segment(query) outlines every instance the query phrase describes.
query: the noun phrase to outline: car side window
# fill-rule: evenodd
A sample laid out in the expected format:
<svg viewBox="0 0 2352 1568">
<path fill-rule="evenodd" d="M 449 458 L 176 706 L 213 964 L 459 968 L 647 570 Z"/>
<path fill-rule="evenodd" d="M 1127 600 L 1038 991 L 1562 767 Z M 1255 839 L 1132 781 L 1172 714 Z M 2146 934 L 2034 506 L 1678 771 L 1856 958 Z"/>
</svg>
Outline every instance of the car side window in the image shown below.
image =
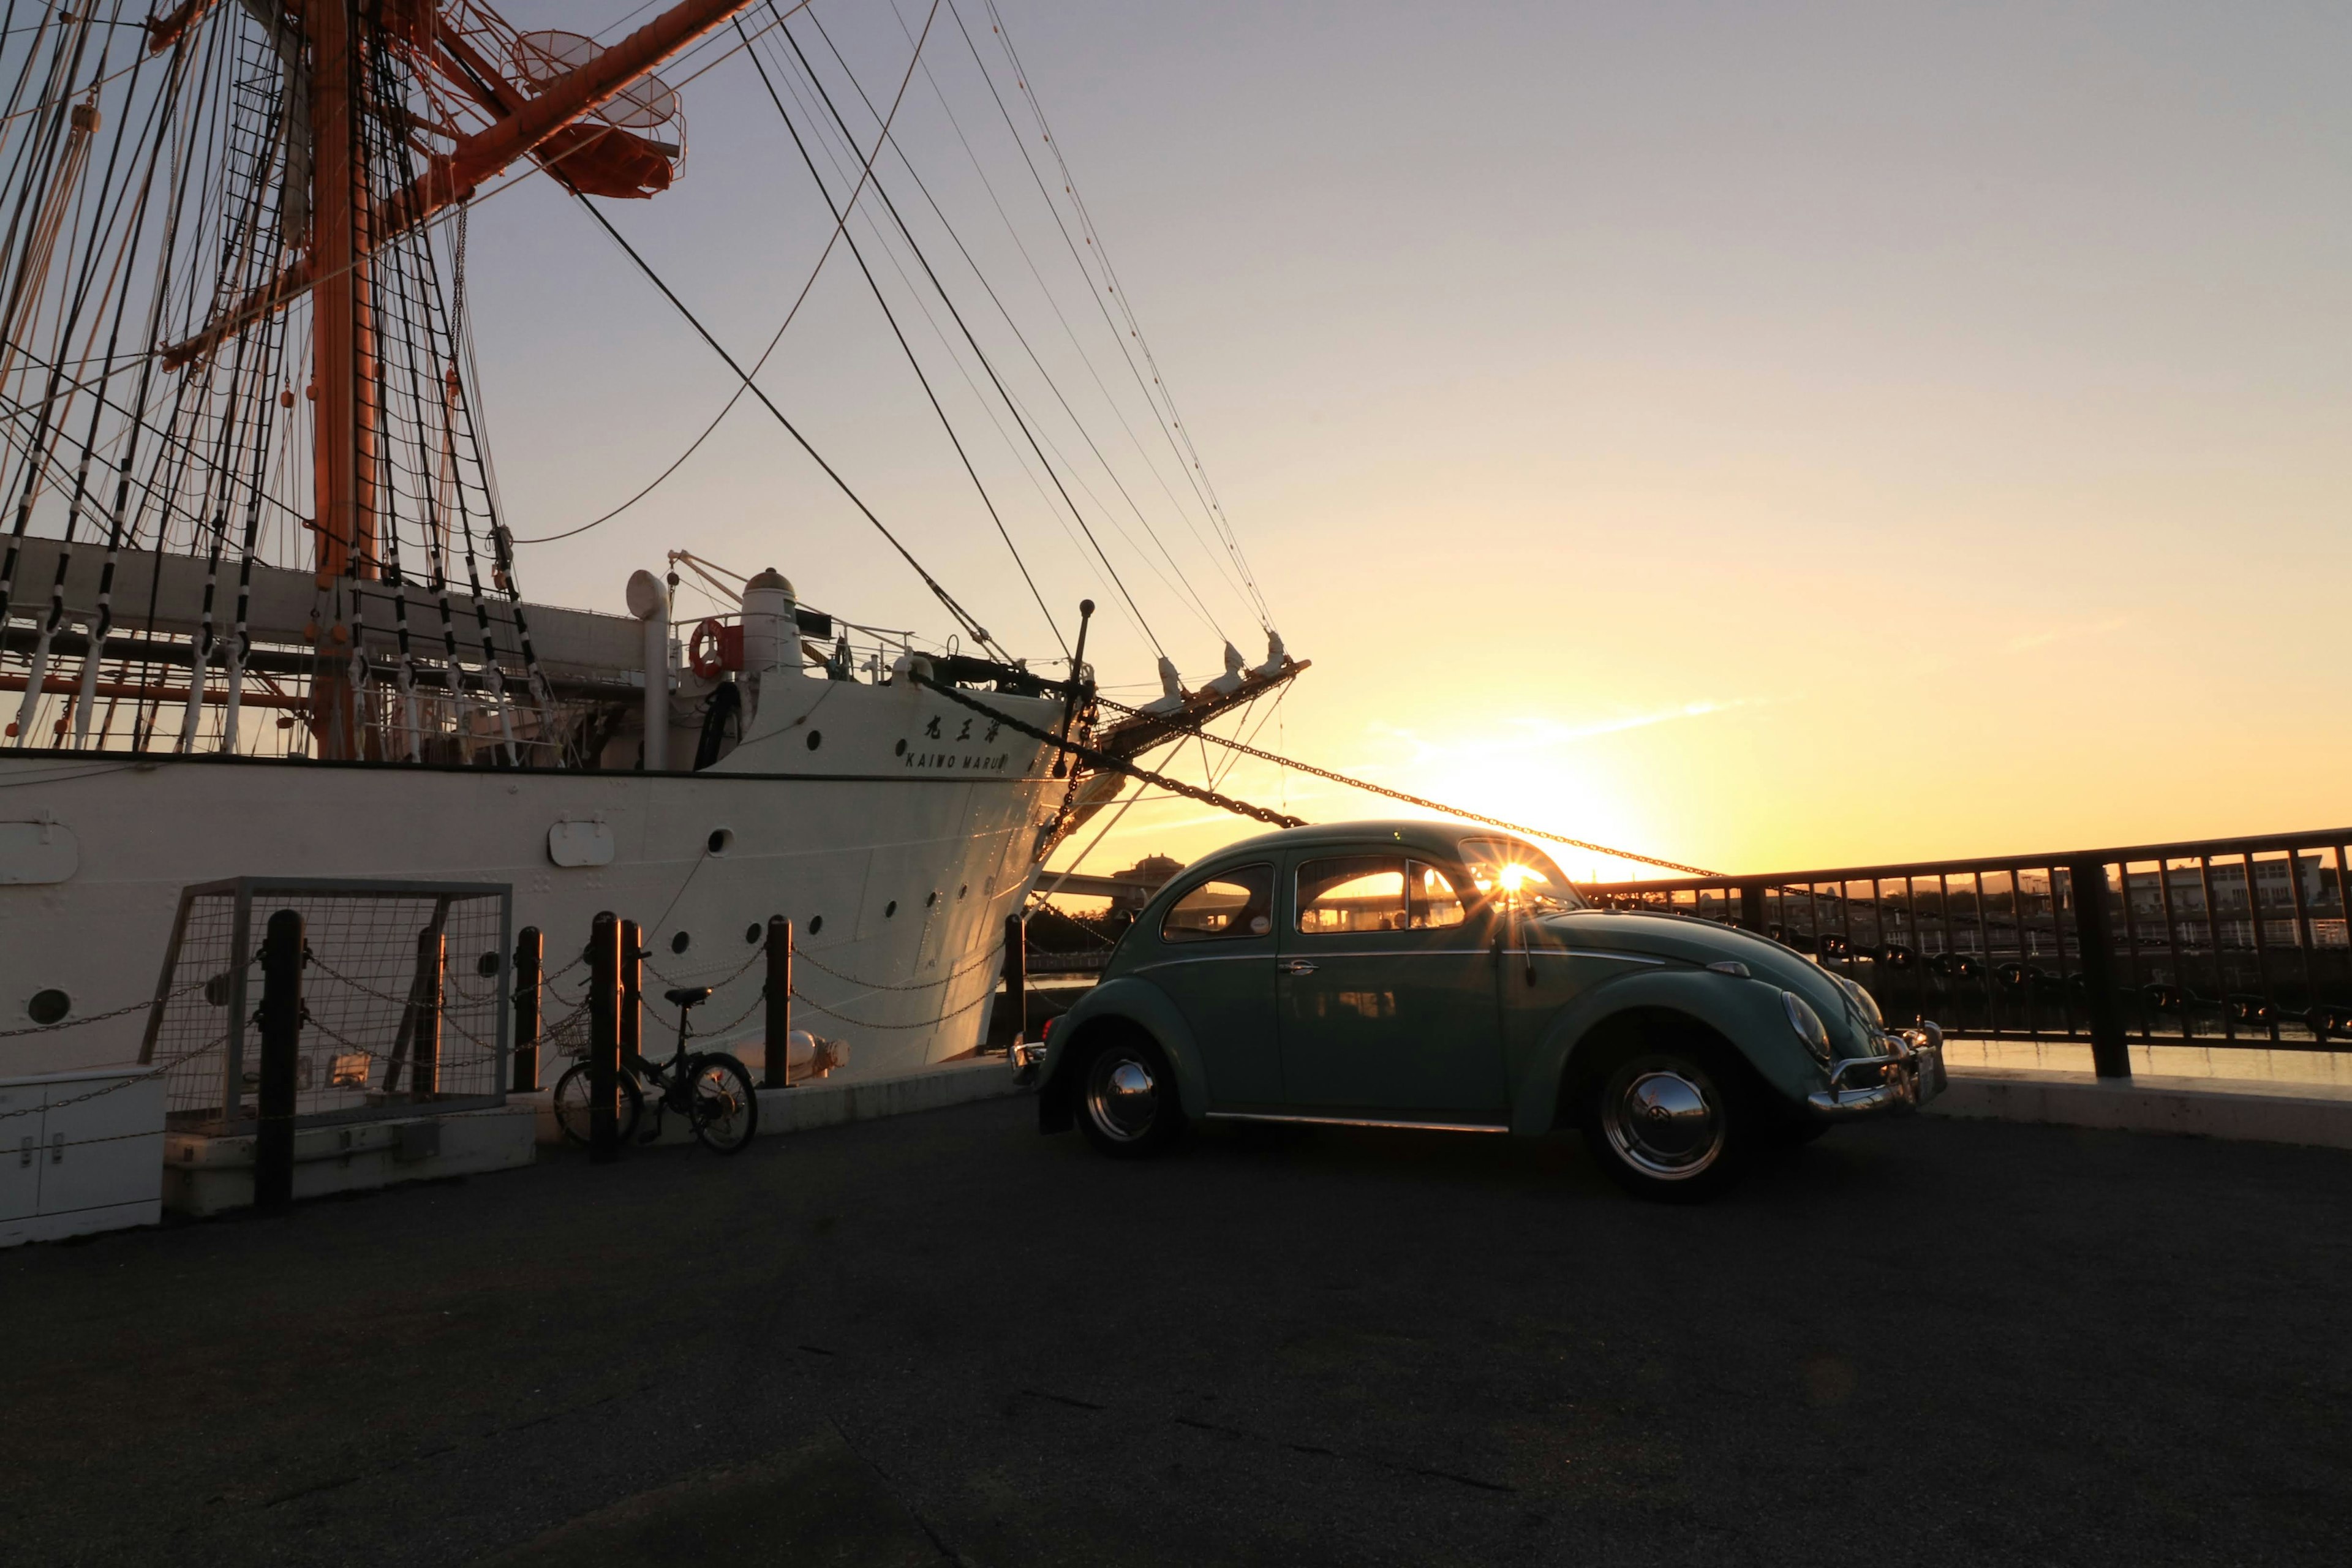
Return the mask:
<svg viewBox="0 0 2352 1568">
<path fill-rule="evenodd" d="M 1406 863 L 1401 856 L 1359 855 L 1307 860 L 1299 865 L 1297 875 L 1297 929 L 1307 935 L 1401 931 L 1407 928 Z"/>
<path fill-rule="evenodd" d="M 1405 879 L 1410 928 L 1415 930 L 1441 929 L 1461 925 L 1466 920 L 1465 905 L 1451 881 L 1439 868 L 1415 861 L 1408 861 Z"/>
<path fill-rule="evenodd" d="M 1170 909 L 1160 927 L 1161 941 L 1172 943 L 1244 939 L 1268 935 L 1273 928 L 1273 866 L 1259 864 L 1218 871 L 1184 892 Z"/>
</svg>

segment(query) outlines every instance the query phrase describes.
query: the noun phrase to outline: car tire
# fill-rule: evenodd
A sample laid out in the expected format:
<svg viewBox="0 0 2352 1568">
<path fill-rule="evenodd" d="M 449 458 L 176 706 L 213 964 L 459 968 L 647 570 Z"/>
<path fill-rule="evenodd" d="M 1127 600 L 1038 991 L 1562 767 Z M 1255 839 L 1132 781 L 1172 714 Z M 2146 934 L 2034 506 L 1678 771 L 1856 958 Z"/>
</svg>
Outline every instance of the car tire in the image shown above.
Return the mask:
<svg viewBox="0 0 2352 1568">
<path fill-rule="evenodd" d="M 1762 1130 L 1742 1066 L 1730 1051 L 1702 1037 L 1638 1040 L 1607 1058 L 1589 1080 L 1579 1108 L 1579 1124 L 1592 1157 L 1620 1187 L 1645 1200 L 1673 1203 L 1705 1203 L 1736 1182 Z"/>
<path fill-rule="evenodd" d="M 1139 1031 L 1121 1030 L 1090 1050 L 1077 1070 L 1076 1118 L 1090 1143 L 1100 1152 L 1119 1159 L 1148 1158 L 1166 1152 L 1182 1138 L 1187 1121 L 1179 1101 L 1176 1079 L 1166 1057 L 1155 1042 Z"/>
</svg>

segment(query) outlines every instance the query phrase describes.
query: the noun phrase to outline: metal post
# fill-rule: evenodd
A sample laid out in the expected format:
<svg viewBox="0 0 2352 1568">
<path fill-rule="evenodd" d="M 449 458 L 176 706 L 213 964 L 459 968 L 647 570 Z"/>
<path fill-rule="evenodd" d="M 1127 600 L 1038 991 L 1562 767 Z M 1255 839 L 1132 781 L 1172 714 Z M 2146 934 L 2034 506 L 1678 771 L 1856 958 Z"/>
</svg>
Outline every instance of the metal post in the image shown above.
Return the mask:
<svg viewBox="0 0 2352 1568">
<path fill-rule="evenodd" d="M 1762 935 L 1767 930 L 1766 908 L 1767 902 L 1767 888 L 1762 884 L 1746 884 L 1738 889 L 1738 911 L 1737 923 L 1740 928 Z"/>
<path fill-rule="evenodd" d="M 2131 1075 L 2125 1023 L 2115 981 L 2112 933 L 2107 905 L 2105 866 L 2101 861 L 2074 863 L 2068 868 L 2084 984 L 2095 1069 L 2101 1079 L 2128 1079 Z"/>
<path fill-rule="evenodd" d="M 301 974 L 304 952 L 304 923 L 299 912 L 284 909 L 269 917 L 263 952 L 264 993 L 258 1015 L 260 1043 L 255 1169 L 255 1207 L 263 1215 L 280 1215 L 291 1210 L 297 1074 L 302 1017 Z"/>
<path fill-rule="evenodd" d="M 613 1163 L 619 1155 L 616 1108 L 620 1015 L 620 922 L 606 911 L 594 918 L 589 946 L 590 1039 L 589 1043 L 591 1163 Z"/>
<path fill-rule="evenodd" d="M 620 997 L 619 1035 L 620 1058 L 625 1064 L 643 1055 L 643 1024 L 645 1010 L 642 987 L 644 949 L 642 930 L 635 921 L 623 921 L 620 925 Z"/>
<path fill-rule="evenodd" d="M 776 914 L 767 923 L 765 1008 L 767 1042 L 762 1074 L 762 1088 L 790 1088 L 789 1055 L 794 937 L 792 921 Z"/>
<path fill-rule="evenodd" d="M 430 1100 L 437 1095 L 442 1035 L 443 1001 L 446 986 L 446 932 L 437 921 L 419 934 L 415 993 L 416 1003 L 412 1097 L 419 1100 Z"/>
<path fill-rule="evenodd" d="M 538 1090 L 543 1009 L 544 943 L 542 934 L 537 927 L 527 927 L 520 933 L 513 957 L 514 984 L 514 1036 L 512 1092 L 528 1093 Z"/>
<path fill-rule="evenodd" d="M 1024 1042 L 1027 1019 L 1026 986 L 1025 923 L 1019 913 L 1006 916 L 1004 973 L 1006 1011 L 1013 1021 L 1007 1048 Z"/>
<path fill-rule="evenodd" d="M 1090 598 L 1080 603 L 1080 626 L 1065 689 L 1065 706 L 1059 728 L 1056 756 L 1051 773 L 1055 778 L 1065 777 L 1069 771 L 1066 745 L 1073 722 L 1079 706 L 1082 681 L 1085 678 L 1084 658 L 1088 629 L 1095 605 Z"/>
</svg>

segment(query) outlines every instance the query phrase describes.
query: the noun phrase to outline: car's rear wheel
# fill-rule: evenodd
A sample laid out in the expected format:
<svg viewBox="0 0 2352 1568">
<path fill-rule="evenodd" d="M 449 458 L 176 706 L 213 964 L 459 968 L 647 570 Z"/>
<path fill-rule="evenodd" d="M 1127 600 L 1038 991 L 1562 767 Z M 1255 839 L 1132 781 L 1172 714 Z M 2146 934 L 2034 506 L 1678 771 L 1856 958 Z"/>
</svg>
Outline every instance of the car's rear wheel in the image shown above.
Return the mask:
<svg viewBox="0 0 2352 1568">
<path fill-rule="evenodd" d="M 1144 1158 L 1164 1152 L 1181 1138 L 1186 1126 L 1172 1070 L 1158 1045 L 1139 1033 L 1121 1032 L 1093 1049 L 1083 1067 L 1079 1086 L 1077 1120 L 1089 1141 L 1098 1151 L 1117 1158 Z"/>
<path fill-rule="evenodd" d="M 1713 1197 L 1735 1180 L 1757 1132 L 1744 1081 L 1727 1053 L 1699 1038 L 1656 1042 L 1645 1040 L 1623 1051 L 1594 1076 L 1580 1109 L 1580 1122 L 1593 1157 L 1617 1184 L 1639 1197 L 1665 1202 L 1698 1202 Z"/>
</svg>

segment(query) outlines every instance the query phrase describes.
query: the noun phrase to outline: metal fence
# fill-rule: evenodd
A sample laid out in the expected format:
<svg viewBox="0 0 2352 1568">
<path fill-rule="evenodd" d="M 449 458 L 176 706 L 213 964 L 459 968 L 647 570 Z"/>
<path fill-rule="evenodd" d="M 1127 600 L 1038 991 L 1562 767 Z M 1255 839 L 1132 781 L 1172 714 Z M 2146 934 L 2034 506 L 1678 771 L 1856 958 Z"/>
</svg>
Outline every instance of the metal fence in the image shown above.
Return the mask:
<svg viewBox="0 0 2352 1568">
<path fill-rule="evenodd" d="M 1743 926 L 1781 942 L 1867 987 L 1890 1020 L 1932 1017 L 1952 1033 L 1993 1039 L 2091 1041 L 2104 1073 L 2122 1074 L 2125 1043 L 2258 1046 L 2307 1050 L 2352 1048 L 2352 944 L 2347 944 L 2346 875 L 2352 828 L 2301 835 L 1778 874 L 1600 884 L 1582 890 L 1604 906 L 1659 910 Z"/>
<path fill-rule="evenodd" d="M 504 884 L 246 878 L 184 889 L 139 1058 L 165 1071 L 167 1122 L 175 1129 L 234 1133 L 254 1130 L 259 1072 L 257 1010 L 262 997 L 261 947 L 268 917 L 285 908 L 302 914 L 306 935 L 295 1120 L 300 1125 L 348 1121 L 503 1103 L 509 1047 L 511 889 Z"/>
</svg>

